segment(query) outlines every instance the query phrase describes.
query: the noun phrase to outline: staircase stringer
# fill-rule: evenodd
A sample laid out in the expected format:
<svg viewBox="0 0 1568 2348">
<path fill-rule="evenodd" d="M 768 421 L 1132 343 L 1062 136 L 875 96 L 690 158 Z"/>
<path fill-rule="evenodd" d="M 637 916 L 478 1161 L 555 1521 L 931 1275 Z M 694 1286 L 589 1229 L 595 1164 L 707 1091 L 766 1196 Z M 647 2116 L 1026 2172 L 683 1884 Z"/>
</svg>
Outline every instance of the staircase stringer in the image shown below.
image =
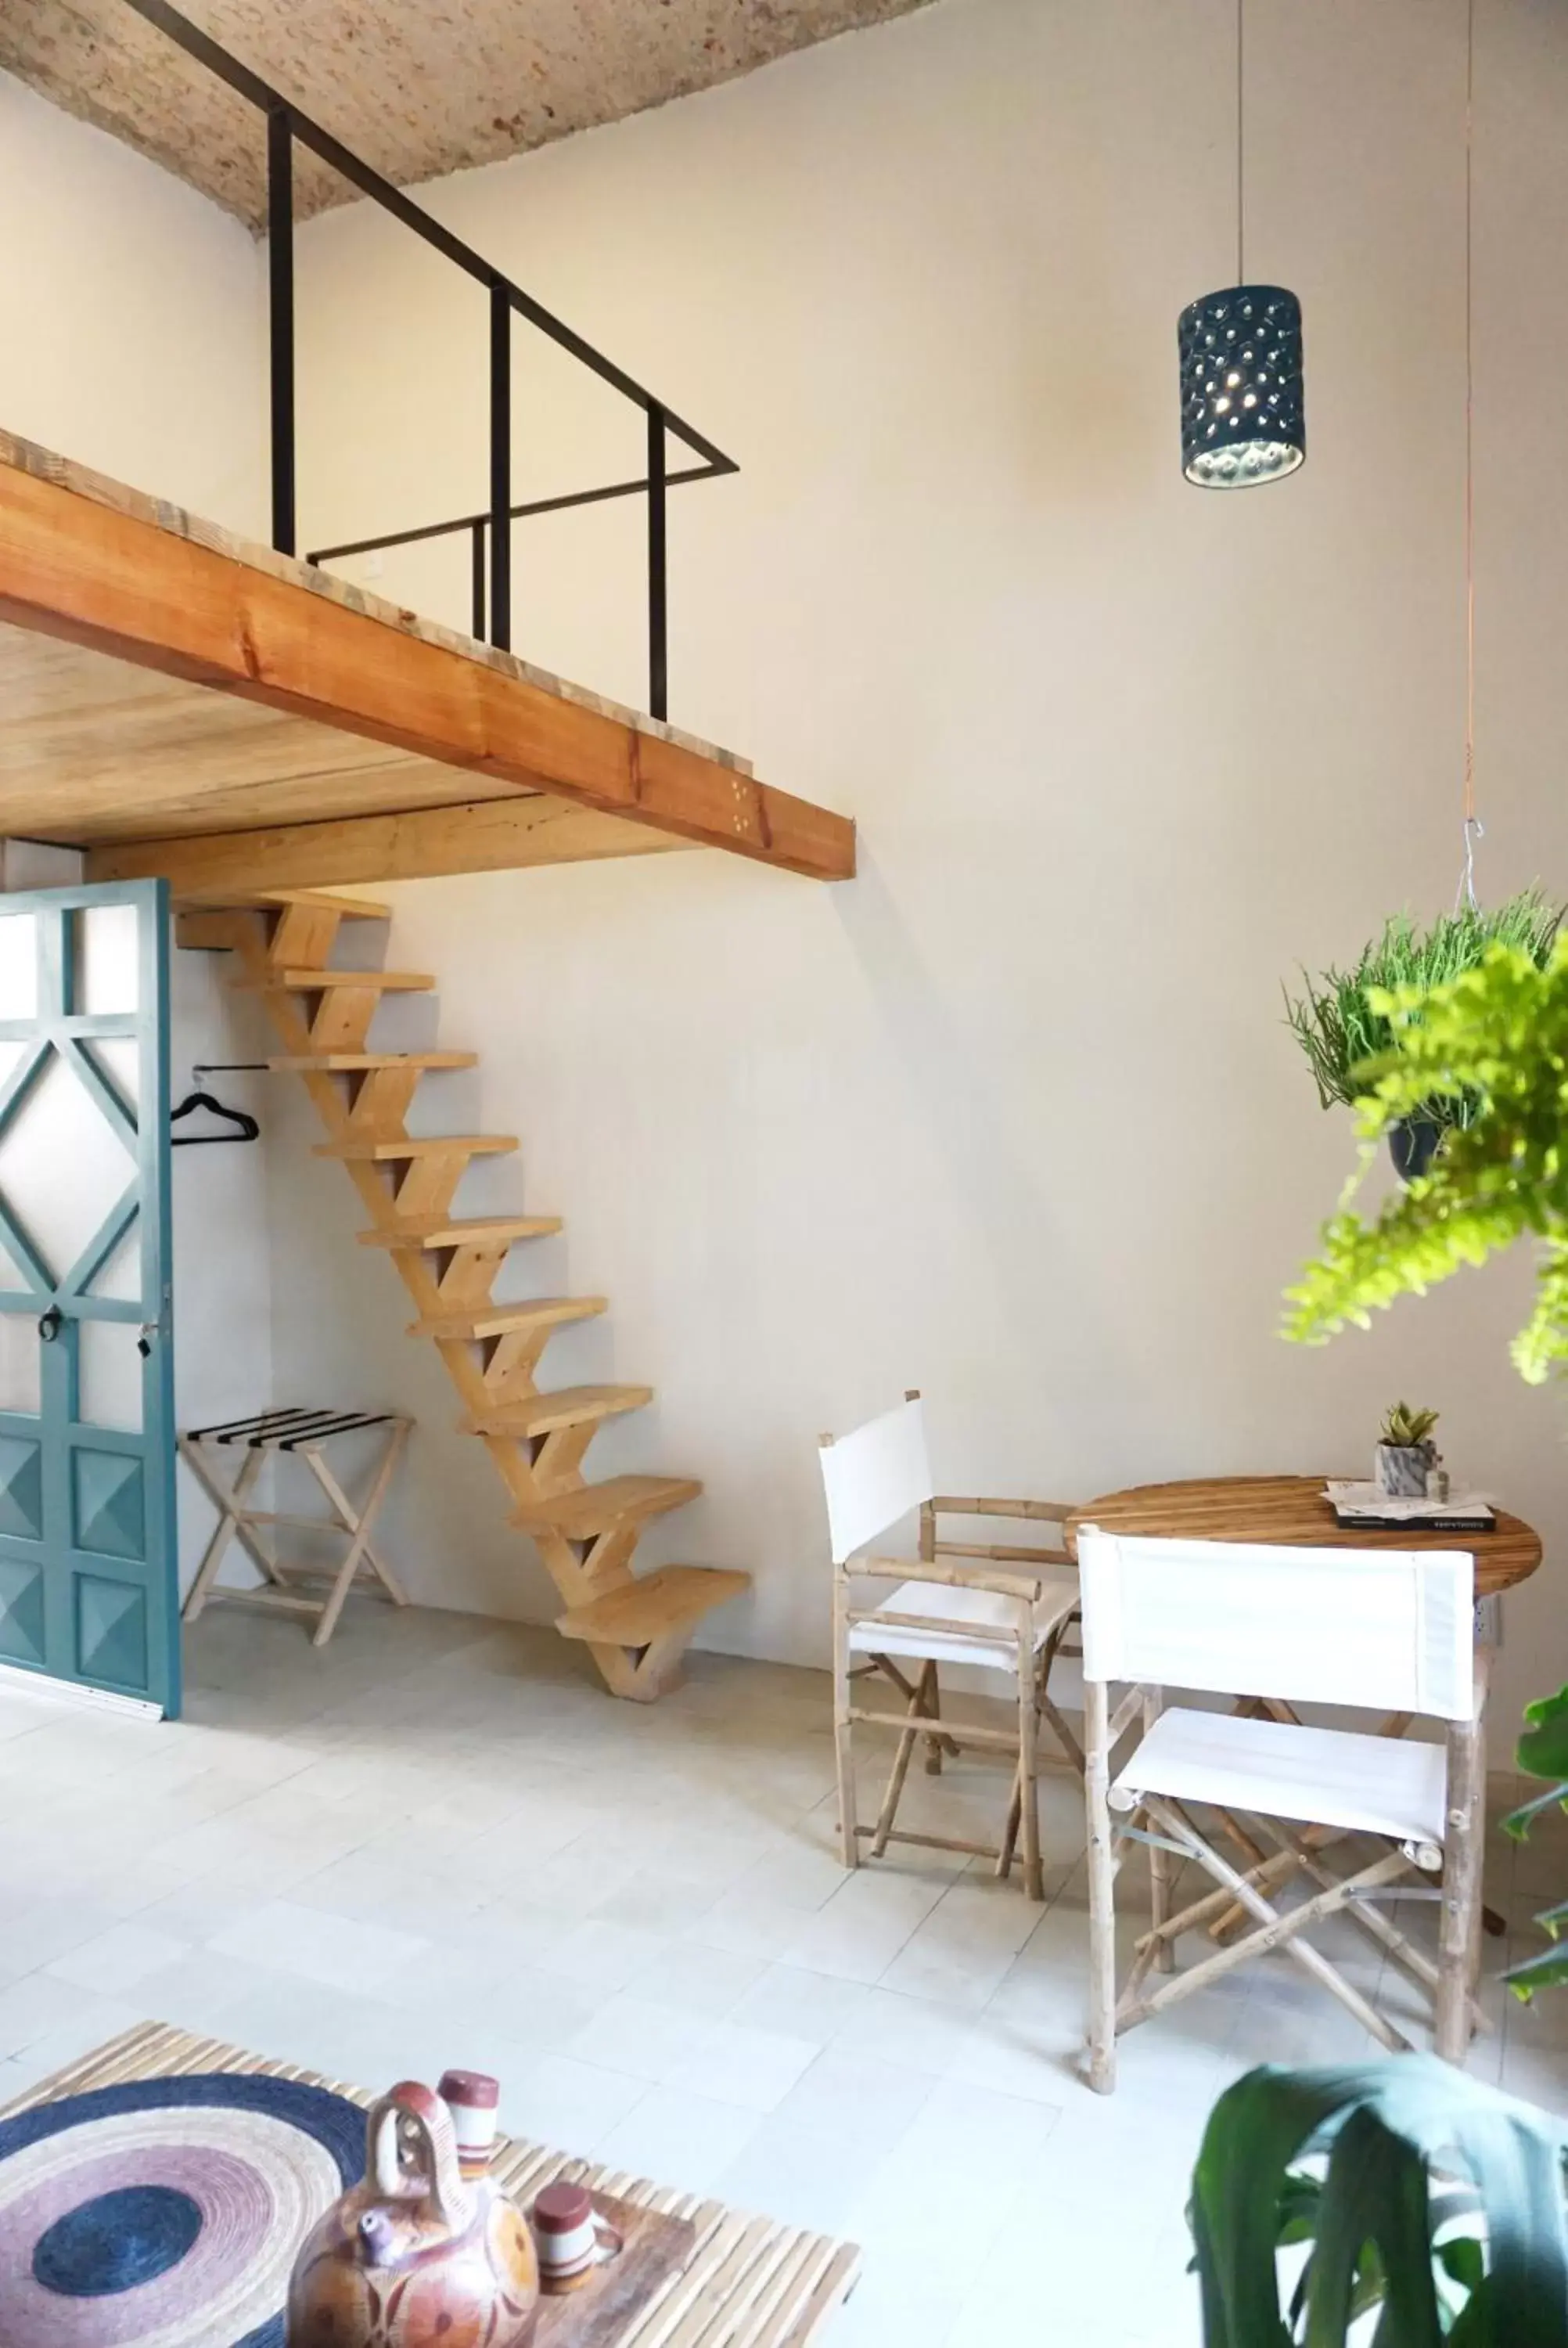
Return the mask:
<svg viewBox="0 0 1568 2348">
<path fill-rule="evenodd" d="M 191 944 L 231 946 L 242 966 L 241 986 L 256 994 L 288 1058 L 364 1052 L 381 992 L 343 973 L 321 991 L 289 985 L 282 974 L 327 970 L 343 915 L 338 904 L 301 900 L 273 908 L 188 914 Z M 589 1489 L 582 1462 L 599 1423 L 558 1426 L 538 1437 L 484 1433 L 481 1438 L 518 1509 L 530 1514 L 527 1529 L 568 1612 L 577 1614 L 636 1585 L 631 1561 L 642 1532 L 643 1516 L 630 1508 L 588 1538 L 573 1538 L 547 1521 L 551 1503 Z M 424 1070 L 400 1067 L 354 1071 L 297 1070 L 331 1143 L 407 1139 L 405 1120 Z M 425 1218 L 446 1219 L 473 1152 L 456 1140 L 451 1149 L 388 1163 L 345 1157 L 343 1161 L 376 1231 L 391 1234 Z M 548 1326 L 476 1340 L 441 1336 L 434 1341 L 455 1386 L 475 1416 L 536 1395 L 538 1361 L 551 1331 Z M 483 1312 L 510 1241 L 426 1249 L 414 1243 L 388 1249 L 421 1320 Z M 651 1702 L 669 1684 L 704 1604 L 722 1601 L 745 1576 L 715 1576 L 715 1594 L 636 1646 L 593 1637 L 574 1626 L 612 1694 Z M 661 1569 L 661 1575 L 694 1579 L 700 1569 Z"/>
</svg>

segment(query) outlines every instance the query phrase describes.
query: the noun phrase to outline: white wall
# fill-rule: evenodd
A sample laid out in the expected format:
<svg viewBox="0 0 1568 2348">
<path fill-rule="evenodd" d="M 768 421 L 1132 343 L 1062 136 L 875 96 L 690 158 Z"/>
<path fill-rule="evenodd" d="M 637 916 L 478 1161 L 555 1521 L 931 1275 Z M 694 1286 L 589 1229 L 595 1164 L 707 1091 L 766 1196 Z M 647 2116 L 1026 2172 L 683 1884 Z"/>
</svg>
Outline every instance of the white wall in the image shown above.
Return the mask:
<svg viewBox="0 0 1568 2348">
<path fill-rule="evenodd" d="M 1530 1267 L 1512 1260 L 1321 1354 L 1278 1341 L 1279 1296 L 1352 1160 L 1347 1122 L 1322 1115 L 1280 1017 L 1281 975 L 1352 953 L 1389 910 L 1452 899 L 1461 770 L 1461 0 L 1261 0 L 1249 11 L 1251 270 L 1297 288 L 1307 320 L 1309 464 L 1291 483 L 1232 499 L 1189 489 L 1176 465 L 1175 314 L 1234 269 L 1230 0 L 954 0 L 692 100 L 427 191 L 433 208 L 737 454 L 739 479 L 680 492 L 674 506 L 673 714 L 753 755 L 767 778 L 860 819 L 862 877 L 829 890 L 709 855 L 425 884 L 396 891 L 395 960 L 441 973 L 444 1040 L 485 1055 L 454 1101 L 526 1143 L 509 1193 L 569 1219 L 525 1276 L 610 1295 L 611 1320 L 551 1347 L 550 1375 L 649 1377 L 658 1406 L 596 1445 L 595 1467 L 645 1461 L 702 1474 L 709 1497 L 644 1550 L 750 1566 L 755 1597 L 714 1622 L 715 1643 L 783 1657 L 823 1655 L 826 1583 L 813 1438 L 924 1386 L 944 1479 L 1072 1495 L 1184 1473 L 1359 1468 L 1395 1395 L 1441 1406 L 1448 1457 L 1543 1526 L 1550 1563 L 1511 1613 L 1506 1703 L 1568 1676 L 1557 1552 L 1565 1532 L 1563 1396 L 1523 1389 L 1505 1359 Z M 1568 809 L 1558 772 L 1568 690 L 1556 636 L 1568 583 L 1568 483 L 1557 429 L 1568 343 L 1557 253 L 1568 200 L 1568 23 L 1535 0 L 1482 0 L 1478 74 L 1477 270 L 1481 882 L 1492 896 L 1537 876 L 1568 894 Z M 483 500 L 483 306 L 469 288 L 362 206 L 313 222 L 302 237 L 304 530 L 317 542 L 456 513 Z M 543 1614 L 549 1600 L 426 1353 L 394 1343 L 405 1313 L 386 1268 L 350 1246 L 346 1188 L 300 1135 L 273 1195 L 278 1382 L 405 1400 L 423 1420 L 401 1524 L 420 1595 Z M 612 509 L 518 532 L 528 654 L 640 699 L 638 516 Z M 636 431 L 518 340 L 519 492 L 581 483 L 636 457 Z M 464 623 L 461 558 L 389 558 L 384 589 Z"/>
<path fill-rule="evenodd" d="M 172 176 L 0 73 L 0 299 L 5 324 L 0 345 L 0 419 L 5 428 L 241 531 L 264 535 L 267 516 L 262 436 L 266 382 L 258 249 L 243 228 Z"/>
<path fill-rule="evenodd" d="M 0 75 L 0 419 L 6 428 L 243 532 L 264 533 L 266 508 L 263 436 L 264 348 L 258 249 L 238 224 L 163 170 Z M 264 1152 L 236 1148 L 177 1151 L 174 1159 L 177 1406 L 181 1424 L 211 1421 L 271 1399 L 272 1379 Z M 260 1035 L 237 1011 L 214 957 L 176 954 L 172 980 L 171 1053 L 176 1099 L 185 1094 L 191 1062 L 256 1059 Z M 189 1581 L 211 1515 L 182 1474 L 180 1487 L 182 1572 Z M 6 860 L 7 886 L 42 885 L 46 876 L 25 854 Z M 255 1104 L 256 1078 L 235 1078 L 224 1097 Z"/>
</svg>

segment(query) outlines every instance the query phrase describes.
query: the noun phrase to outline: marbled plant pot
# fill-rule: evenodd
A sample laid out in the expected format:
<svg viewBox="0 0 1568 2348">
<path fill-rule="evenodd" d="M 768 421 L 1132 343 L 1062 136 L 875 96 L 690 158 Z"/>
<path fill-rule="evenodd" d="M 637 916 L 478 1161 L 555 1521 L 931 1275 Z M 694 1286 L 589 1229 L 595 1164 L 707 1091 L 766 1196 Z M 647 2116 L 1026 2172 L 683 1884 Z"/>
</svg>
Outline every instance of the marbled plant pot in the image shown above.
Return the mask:
<svg viewBox="0 0 1568 2348">
<path fill-rule="evenodd" d="M 1426 1495 L 1428 1472 L 1437 1463 L 1436 1445 L 1430 1441 L 1415 1446 L 1398 1446 L 1379 1443 L 1375 1447 L 1374 1479 L 1381 1492 L 1391 1498 L 1422 1498 Z"/>
</svg>

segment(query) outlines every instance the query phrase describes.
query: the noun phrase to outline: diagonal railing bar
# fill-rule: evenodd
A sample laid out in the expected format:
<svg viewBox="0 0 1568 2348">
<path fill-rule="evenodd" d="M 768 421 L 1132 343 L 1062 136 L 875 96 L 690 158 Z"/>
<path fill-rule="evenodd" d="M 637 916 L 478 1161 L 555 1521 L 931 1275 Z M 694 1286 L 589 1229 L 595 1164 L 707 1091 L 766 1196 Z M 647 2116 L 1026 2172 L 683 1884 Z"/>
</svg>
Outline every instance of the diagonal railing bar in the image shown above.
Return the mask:
<svg viewBox="0 0 1568 2348">
<path fill-rule="evenodd" d="M 487 509 L 448 520 L 313 550 L 302 559 L 313 564 L 388 550 L 470 530 L 485 530 L 492 519 Z M 515 504 L 508 509 L 510 520 L 517 520 L 548 514 L 638 495 L 649 495 L 653 485 L 647 476 L 584 490 Z M 665 477 L 665 488 L 720 477 L 716 468 L 707 465 L 670 471 Z"/>
<path fill-rule="evenodd" d="M 471 530 L 475 632 L 502 649 L 510 646 L 510 523 L 512 520 L 641 492 L 650 498 L 650 708 L 655 718 L 667 718 L 668 635 L 664 495 L 670 486 L 738 472 L 739 467 L 722 449 L 280 92 L 165 0 L 124 0 L 127 5 L 264 116 L 267 124 L 272 518 L 273 547 L 292 555 L 296 550 L 293 156 L 301 145 L 489 292 L 491 313 L 490 504 L 486 513 L 319 551 L 306 559 L 314 562 Z M 501 322 L 516 314 L 646 414 L 651 455 L 671 435 L 704 461 L 673 472 L 651 460 L 648 479 L 514 506 L 510 495 L 511 373 Z"/>
</svg>

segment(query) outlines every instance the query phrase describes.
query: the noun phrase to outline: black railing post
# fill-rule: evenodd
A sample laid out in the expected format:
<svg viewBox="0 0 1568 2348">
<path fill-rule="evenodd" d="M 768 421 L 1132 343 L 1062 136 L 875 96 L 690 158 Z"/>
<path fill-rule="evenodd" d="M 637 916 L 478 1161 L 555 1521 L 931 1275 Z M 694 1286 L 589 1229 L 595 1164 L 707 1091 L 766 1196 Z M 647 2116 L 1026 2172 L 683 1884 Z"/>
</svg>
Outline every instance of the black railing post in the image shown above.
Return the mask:
<svg viewBox="0 0 1568 2348">
<path fill-rule="evenodd" d="M 477 643 L 486 639 L 487 590 L 487 585 L 486 517 L 477 517 L 471 524 L 471 588 L 472 635 Z"/>
<path fill-rule="evenodd" d="M 296 552 L 296 496 L 292 135 L 289 115 L 282 106 L 275 106 L 268 113 L 268 201 L 270 293 L 270 398 L 272 494 L 272 542 L 276 551 L 291 556 Z"/>
<path fill-rule="evenodd" d="M 497 283 L 491 290 L 490 355 L 490 643 L 498 648 L 510 649 L 511 637 L 510 588 L 511 426 L 511 305 L 506 287 Z"/>
<path fill-rule="evenodd" d="M 664 409 L 654 404 L 648 410 L 650 714 L 661 722 L 668 718 L 668 612 L 666 422 Z"/>
</svg>

